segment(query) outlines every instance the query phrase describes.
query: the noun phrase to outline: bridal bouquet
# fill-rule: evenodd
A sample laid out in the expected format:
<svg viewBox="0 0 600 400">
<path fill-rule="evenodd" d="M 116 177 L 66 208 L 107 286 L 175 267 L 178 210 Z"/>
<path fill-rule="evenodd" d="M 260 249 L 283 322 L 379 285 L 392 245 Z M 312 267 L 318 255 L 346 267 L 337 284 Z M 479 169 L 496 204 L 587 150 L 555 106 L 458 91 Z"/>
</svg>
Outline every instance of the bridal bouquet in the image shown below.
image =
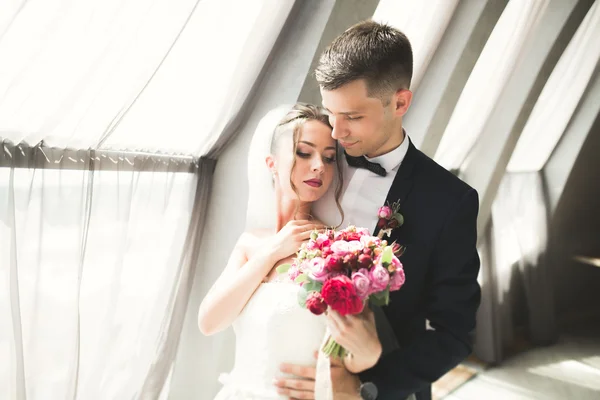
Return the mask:
<svg viewBox="0 0 600 400">
<path fill-rule="evenodd" d="M 341 315 L 360 314 L 368 301 L 378 305 L 387 305 L 389 301 L 389 293 L 400 289 L 406 281 L 402 264 L 398 258 L 404 249 L 396 243 L 390 245 L 384 240 L 370 235 L 367 229 L 351 226 L 343 230 L 328 230 L 323 233 L 313 232 L 309 241 L 301 246 L 292 264 L 283 264 L 276 269 L 280 273 L 285 273 L 303 289 L 299 291 L 298 300 L 301 306 L 318 316 L 330 308 Z M 327 356 L 343 357 L 347 351 L 330 337 L 322 349 Z"/>
</svg>

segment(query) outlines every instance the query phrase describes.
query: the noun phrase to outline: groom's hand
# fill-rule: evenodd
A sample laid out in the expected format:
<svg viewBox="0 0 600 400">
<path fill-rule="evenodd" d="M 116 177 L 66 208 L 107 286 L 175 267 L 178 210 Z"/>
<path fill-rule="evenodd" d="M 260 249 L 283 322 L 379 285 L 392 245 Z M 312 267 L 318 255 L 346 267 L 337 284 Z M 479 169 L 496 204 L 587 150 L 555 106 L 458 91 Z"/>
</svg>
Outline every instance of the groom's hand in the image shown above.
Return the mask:
<svg viewBox="0 0 600 400">
<path fill-rule="evenodd" d="M 360 391 L 360 381 L 357 375 L 353 374 L 346 368 L 341 360 L 331 357 L 330 360 L 330 375 L 332 386 L 333 400 L 361 400 Z"/>
<path fill-rule="evenodd" d="M 274 383 L 278 389 L 278 393 L 285 395 L 292 399 L 314 399 L 316 368 L 309 366 L 303 366 L 285 363 L 280 366 L 280 370 L 285 373 L 291 374 L 298 378 L 276 378 Z"/>
<path fill-rule="evenodd" d="M 350 315 L 342 316 L 334 310 L 327 310 L 327 323 L 332 336 L 336 342 L 347 350 L 349 354 L 344 360 L 344 364 L 349 371 L 356 374 L 373 367 L 378 361 L 382 353 L 382 345 L 377 334 L 374 314 L 367 306 L 361 314 L 357 315 Z"/>
</svg>

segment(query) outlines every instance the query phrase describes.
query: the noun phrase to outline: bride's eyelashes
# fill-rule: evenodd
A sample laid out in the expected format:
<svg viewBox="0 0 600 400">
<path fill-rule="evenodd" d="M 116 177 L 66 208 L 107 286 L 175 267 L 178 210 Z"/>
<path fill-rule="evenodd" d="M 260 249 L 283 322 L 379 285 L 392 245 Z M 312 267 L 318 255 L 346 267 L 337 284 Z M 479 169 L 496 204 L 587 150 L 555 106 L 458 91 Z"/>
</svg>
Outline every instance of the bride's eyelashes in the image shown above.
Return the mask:
<svg viewBox="0 0 600 400">
<path fill-rule="evenodd" d="M 304 153 L 300 151 L 297 151 L 296 154 L 298 156 L 301 158 L 306 158 L 304 159 L 310 158 L 311 155 L 307 153 Z"/>
<path fill-rule="evenodd" d="M 297 151 L 296 154 L 299 157 L 305 159 L 307 159 L 311 157 L 311 154 L 302 152 L 301 151 Z M 324 162 L 328 164 L 334 163 L 336 160 L 336 158 L 334 157 L 323 157 Z"/>
</svg>

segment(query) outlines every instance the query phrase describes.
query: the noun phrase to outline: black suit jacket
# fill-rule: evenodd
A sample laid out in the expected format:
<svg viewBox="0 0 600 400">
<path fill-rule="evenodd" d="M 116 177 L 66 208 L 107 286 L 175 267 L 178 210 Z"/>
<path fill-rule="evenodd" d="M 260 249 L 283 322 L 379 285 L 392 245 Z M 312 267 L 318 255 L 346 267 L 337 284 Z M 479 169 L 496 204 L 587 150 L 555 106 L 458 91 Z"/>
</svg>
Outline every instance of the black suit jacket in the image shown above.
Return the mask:
<svg viewBox="0 0 600 400">
<path fill-rule="evenodd" d="M 399 169 L 387 196 L 389 204 L 401 200 L 400 212 L 404 217 L 404 224 L 392 232 L 389 242 L 395 241 L 407 248 L 400 259 L 403 264 L 406 278 L 404 286 L 398 291 L 390 293 L 390 304 L 382 307 L 399 345 L 396 349 L 385 352 L 374 367 L 360 374 L 361 382 L 373 382 L 378 388 L 378 399 L 402 399 L 413 393 L 421 400 L 431 400 L 431 383 L 465 359 L 472 351 L 471 334 L 475 329 L 476 312 L 480 302 L 480 289 L 477 279 L 480 263 L 476 247 L 476 223 L 478 211 L 478 196 L 476 191 L 418 150 L 410 143 L 408 151 Z M 430 324 L 432 330 L 426 330 L 426 319 Z"/>
</svg>

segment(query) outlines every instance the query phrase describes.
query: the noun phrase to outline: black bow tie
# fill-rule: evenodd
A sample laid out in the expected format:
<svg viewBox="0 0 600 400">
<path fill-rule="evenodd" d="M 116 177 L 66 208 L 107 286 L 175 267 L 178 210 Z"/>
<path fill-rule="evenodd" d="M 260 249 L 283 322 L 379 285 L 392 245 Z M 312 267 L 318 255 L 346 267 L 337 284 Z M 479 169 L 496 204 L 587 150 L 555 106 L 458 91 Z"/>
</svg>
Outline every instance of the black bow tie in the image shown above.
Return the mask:
<svg viewBox="0 0 600 400">
<path fill-rule="evenodd" d="M 385 177 L 387 174 L 386 170 L 379 164 L 368 161 L 364 156 L 355 157 L 349 155 L 345 153 L 346 158 L 349 165 L 356 168 L 361 168 L 366 169 L 380 176 Z"/>
</svg>

